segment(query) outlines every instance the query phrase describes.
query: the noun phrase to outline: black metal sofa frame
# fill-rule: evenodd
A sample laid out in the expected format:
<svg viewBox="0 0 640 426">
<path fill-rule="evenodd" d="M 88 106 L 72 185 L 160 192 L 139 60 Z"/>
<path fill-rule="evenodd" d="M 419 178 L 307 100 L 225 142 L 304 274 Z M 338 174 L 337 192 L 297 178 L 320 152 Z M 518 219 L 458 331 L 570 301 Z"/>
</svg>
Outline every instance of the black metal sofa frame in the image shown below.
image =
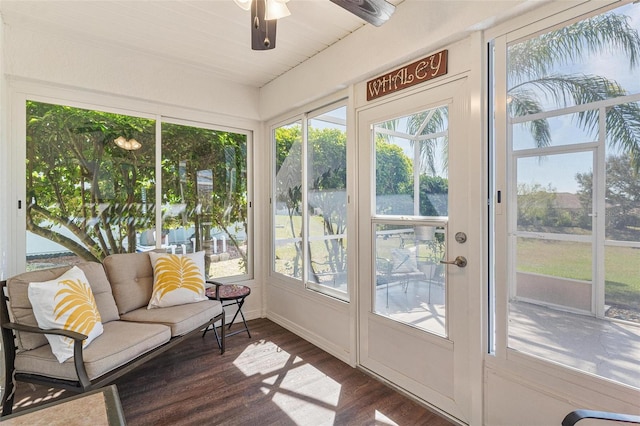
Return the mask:
<svg viewBox="0 0 640 426">
<path fill-rule="evenodd" d="M 185 339 L 211 326 L 214 330 L 221 354 L 225 352 L 225 313 L 223 308 L 222 313 L 189 332 L 182 335 L 173 337 L 167 342 L 133 359 L 125 364 L 94 379 L 90 380 L 85 369 L 83 358 L 83 342 L 88 336 L 78 333 L 65 330 L 45 330 L 38 328 L 10 322 L 7 304 L 10 302 L 5 291 L 7 281 L 0 281 L 0 291 L 2 295 L 0 306 L 0 323 L 5 365 L 5 381 L 2 398 L 2 416 L 8 415 L 12 413 L 16 381 L 45 385 L 78 393 L 82 393 L 100 388 L 113 382 L 117 379 L 168 350 L 178 345 Z M 76 382 L 32 374 L 16 373 L 14 362 L 16 351 L 15 336 L 14 331 L 42 334 L 53 334 L 68 337 L 74 339 L 74 364 L 78 379 Z M 216 321 L 221 321 L 221 333 L 219 338 L 215 325 Z"/>
</svg>

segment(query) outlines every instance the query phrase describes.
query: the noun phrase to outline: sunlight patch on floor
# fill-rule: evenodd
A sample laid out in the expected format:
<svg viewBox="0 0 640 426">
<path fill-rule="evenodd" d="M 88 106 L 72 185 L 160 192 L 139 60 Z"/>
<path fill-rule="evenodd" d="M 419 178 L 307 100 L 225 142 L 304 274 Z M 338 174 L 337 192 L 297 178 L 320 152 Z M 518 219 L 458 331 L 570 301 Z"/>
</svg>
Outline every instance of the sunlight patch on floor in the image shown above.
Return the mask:
<svg viewBox="0 0 640 426">
<path fill-rule="evenodd" d="M 282 375 L 274 376 L 264 381 L 265 385 L 270 382 L 271 386 L 264 387 L 273 394 L 272 401 L 297 424 L 333 424 L 341 393 L 341 385 L 321 371 L 309 364 L 303 364 Z"/>
<path fill-rule="evenodd" d="M 43 403 L 57 398 L 62 395 L 66 391 L 59 389 L 51 388 L 47 390 L 47 395 L 43 397 L 34 398 L 28 397 L 22 399 L 14 402 L 14 409 L 19 408 L 26 408 L 32 405 L 37 404 Z M 32 389 L 35 389 L 34 385 L 28 384 Z"/>
<path fill-rule="evenodd" d="M 301 358 L 296 356 L 293 360 L 289 353 L 283 350 L 277 345 L 269 341 L 261 340 L 251 344 L 234 360 L 233 364 L 243 373 L 247 376 L 258 374 L 267 374 L 285 368 L 287 364 L 291 365 L 302 362 Z"/>
<path fill-rule="evenodd" d="M 397 426 L 397 423 L 393 421 L 386 416 L 382 413 L 377 410 L 375 412 L 375 419 L 376 425 L 392 425 Z"/>
</svg>

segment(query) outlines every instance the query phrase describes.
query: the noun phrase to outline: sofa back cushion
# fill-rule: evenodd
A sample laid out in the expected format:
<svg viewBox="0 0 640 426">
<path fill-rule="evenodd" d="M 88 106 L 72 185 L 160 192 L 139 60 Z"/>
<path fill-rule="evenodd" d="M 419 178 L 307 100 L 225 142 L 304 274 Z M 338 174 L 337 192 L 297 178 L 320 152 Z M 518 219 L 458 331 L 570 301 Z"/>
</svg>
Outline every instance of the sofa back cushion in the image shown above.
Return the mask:
<svg viewBox="0 0 640 426">
<path fill-rule="evenodd" d="M 121 315 L 144 306 L 147 306 L 152 294 L 154 274 L 149 255 L 146 251 L 142 253 L 136 253 L 116 254 L 107 256 L 103 262 L 107 276 L 111 285 L 113 293 L 118 310 Z"/>
<path fill-rule="evenodd" d="M 174 306 L 208 300 L 205 294 L 204 251 L 200 251 L 195 253 L 181 254 L 160 253 L 148 252 L 153 269 L 154 279 L 152 296 L 147 309 Z"/>
<path fill-rule="evenodd" d="M 9 314 L 12 321 L 20 324 L 38 327 L 37 322 L 33 313 L 33 308 L 28 297 L 28 286 L 30 282 L 40 282 L 53 280 L 59 277 L 71 268 L 70 266 L 59 267 L 22 273 L 7 280 L 7 288 L 9 299 Z M 91 287 L 103 323 L 120 319 L 109 281 L 101 264 L 94 262 L 85 262 L 77 265 L 84 273 Z M 18 349 L 27 350 L 33 349 L 48 343 L 45 336 L 31 333 L 22 333 L 16 332 Z"/>
</svg>

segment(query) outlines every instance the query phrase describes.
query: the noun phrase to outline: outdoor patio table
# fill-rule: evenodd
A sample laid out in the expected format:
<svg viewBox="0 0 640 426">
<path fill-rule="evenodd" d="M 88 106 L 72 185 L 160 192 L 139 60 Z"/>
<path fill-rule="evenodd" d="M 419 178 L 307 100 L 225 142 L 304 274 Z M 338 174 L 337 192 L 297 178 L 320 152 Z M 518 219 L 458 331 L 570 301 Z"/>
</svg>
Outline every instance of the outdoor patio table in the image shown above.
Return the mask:
<svg viewBox="0 0 640 426">
<path fill-rule="evenodd" d="M 209 299 L 222 301 L 222 307 L 237 305 L 237 310 L 227 328 L 229 331 L 240 313 L 244 327 L 243 328 L 227 334 L 225 336 L 231 336 L 246 331 L 249 338 L 251 337 L 248 325 L 242 310 L 246 297 L 250 295 L 251 291 L 250 287 L 242 285 L 226 285 L 213 282 L 216 285 L 207 289 L 205 294 Z"/>
</svg>

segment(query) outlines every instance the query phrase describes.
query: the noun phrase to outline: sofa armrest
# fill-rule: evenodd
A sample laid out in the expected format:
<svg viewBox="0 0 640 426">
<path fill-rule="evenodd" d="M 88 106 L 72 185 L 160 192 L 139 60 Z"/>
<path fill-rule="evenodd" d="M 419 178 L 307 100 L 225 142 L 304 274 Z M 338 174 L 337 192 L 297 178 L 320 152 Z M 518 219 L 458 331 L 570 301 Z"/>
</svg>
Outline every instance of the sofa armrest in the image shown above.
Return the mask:
<svg viewBox="0 0 640 426">
<path fill-rule="evenodd" d="M 206 280 L 206 283 L 215 285 L 216 289 L 215 294 L 215 299 L 218 299 L 219 301 L 219 289 L 223 284 L 219 282 L 212 280 Z"/>
<path fill-rule="evenodd" d="M 89 337 L 83 334 L 68 330 L 60 329 L 49 329 L 47 330 L 37 327 L 14 323 L 7 323 L 2 325 L 4 329 L 5 328 L 14 330 L 22 332 L 29 332 L 39 334 L 46 334 L 57 335 L 81 341 L 85 340 Z"/>
<path fill-rule="evenodd" d="M 92 384 L 85 369 L 83 355 L 83 343 L 89 336 L 69 330 L 59 329 L 49 329 L 47 330 L 37 327 L 20 324 L 10 322 L 1 325 L 4 328 L 24 332 L 29 332 L 39 334 L 44 334 L 57 335 L 73 339 L 74 343 L 74 366 L 81 386 L 84 390 Z"/>
</svg>

